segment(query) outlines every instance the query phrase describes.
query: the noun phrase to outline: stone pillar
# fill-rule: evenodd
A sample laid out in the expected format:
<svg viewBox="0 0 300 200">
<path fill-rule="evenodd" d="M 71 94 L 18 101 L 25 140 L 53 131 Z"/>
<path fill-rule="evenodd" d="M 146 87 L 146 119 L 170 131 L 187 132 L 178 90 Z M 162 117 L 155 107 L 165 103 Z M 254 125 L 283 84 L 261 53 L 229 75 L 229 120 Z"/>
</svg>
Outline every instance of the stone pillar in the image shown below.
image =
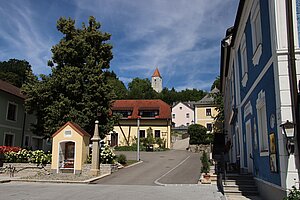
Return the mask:
<svg viewBox="0 0 300 200">
<path fill-rule="evenodd" d="M 100 161 L 99 154 L 99 143 L 100 139 L 98 127 L 99 122 L 97 119 L 95 122 L 95 128 L 93 137 L 91 138 L 92 142 L 92 163 L 90 173 L 95 176 L 99 175 L 100 169 L 99 171 L 100 166 L 99 159 Z"/>
</svg>

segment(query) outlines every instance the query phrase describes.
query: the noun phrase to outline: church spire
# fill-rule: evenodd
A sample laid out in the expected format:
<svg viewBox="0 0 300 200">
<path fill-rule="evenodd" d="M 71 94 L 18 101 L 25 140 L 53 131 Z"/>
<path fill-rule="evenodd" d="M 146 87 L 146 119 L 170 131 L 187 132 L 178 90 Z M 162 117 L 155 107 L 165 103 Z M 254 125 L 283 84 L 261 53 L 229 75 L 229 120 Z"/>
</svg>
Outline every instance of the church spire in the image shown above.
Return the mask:
<svg viewBox="0 0 300 200">
<path fill-rule="evenodd" d="M 162 78 L 158 69 L 159 68 L 156 68 L 152 76 L 152 81 L 151 85 L 154 90 L 159 93 L 162 91 Z"/>
<path fill-rule="evenodd" d="M 162 78 L 158 69 L 159 68 L 156 68 L 152 76 L 153 77 L 158 77 Z"/>
</svg>

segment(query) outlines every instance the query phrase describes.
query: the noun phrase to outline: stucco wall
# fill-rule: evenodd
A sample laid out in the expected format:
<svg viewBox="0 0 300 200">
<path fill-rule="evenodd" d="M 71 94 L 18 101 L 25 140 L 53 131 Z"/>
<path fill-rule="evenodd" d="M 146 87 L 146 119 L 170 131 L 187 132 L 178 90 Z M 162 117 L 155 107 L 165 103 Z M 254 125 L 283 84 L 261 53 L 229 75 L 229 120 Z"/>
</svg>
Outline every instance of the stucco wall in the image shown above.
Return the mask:
<svg viewBox="0 0 300 200">
<path fill-rule="evenodd" d="M 172 122 L 175 123 L 175 127 L 183 126 L 187 126 L 187 122 L 190 126 L 195 121 L 194 118 L 194 111 L 190 108 L 186 106 L 186 105 L 182 103 L 178 103 L 177 105 L 172 108 L 172 118 Z M 187 118 L 186 114 L 189 114 L 189 118 Z M 174 113 L 175 115 L 175 117 L 173 117 Z"/>
<path fill-rule="evenodd" d="M 66 142 L 70 141 L 75 142 L 75 155 L 74 166 L 75 170 L 82 170 L 82 166 L 86 160 L 86 159 L 88 155 L 88 150 L 89 138 L 87 137 L 83 137 L 68 125 L 59 133 L 54 137 L 53 136 L 52 147 L 52 162 L 51 169 L 57 169 L 59 164 L 58 162 L 59 156 L 59 146 L 62 142 Z M 65 136 L 64 133 L 67 129 L 71 131 L 71 136 Z"/>
<path fill-rule="evenodd" d="M 206 127 L 206 124 L 209 123 L 213 123 L 214 121 L 214 115 L 215 117 L 218 113 L 218 111 L 217 111 L 215 106 L 199 107 L 198 106 L 195 108 L 196 116 L 196 123 Z M 210 109 L 209 108 L 211 109 L 211 116 L 206 116 L 206 109 Z"/>
<path fill-rule="evenodd" d="M 169 148 L 171 147 L 170 142 L 171 144 L 171 136 L 170 138 L 171 133 L 171 129 L 170 122 L 169 123 L 165 120 L 151 119 L 153 120 L 141 120 L 140 123 L 140 130 L 145 130 L 145 135 L 147 138 L 147 129 L 151 127 L 153 131 L 153 136 L 155 136 L 155 130 L 160 130 L 160 137 L 166 141 L 166 147 Z M 131 145 L 134 141 L 134 138 L 137 138 L 137 124 L 136 120 L 128 120 L 126 121 L 122 121 L 120 122 L 120 126 L 114 126 L 114 131 L 119 134 L 118 135 L 118 145 L 122 146 L 126 145 L 126 141 L 123 135 L 124 132 L 125 137 L 128 138 L 130 132 L 130 137 L 129 141 Z M 123 129 L 123 134 L 122 132 Z"/>
</svg>

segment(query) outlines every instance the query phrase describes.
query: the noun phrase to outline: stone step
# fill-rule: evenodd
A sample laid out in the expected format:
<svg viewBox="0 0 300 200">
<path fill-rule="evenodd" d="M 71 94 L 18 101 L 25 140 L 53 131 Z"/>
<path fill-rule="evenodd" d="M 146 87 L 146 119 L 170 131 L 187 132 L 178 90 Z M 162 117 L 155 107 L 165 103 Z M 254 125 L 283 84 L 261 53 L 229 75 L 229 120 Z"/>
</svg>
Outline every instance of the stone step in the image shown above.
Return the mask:
<svg viewBox="0 0 300 200">
<path fill-rule="evenodd" d="M 254 185 L 224 185 L 224 188 L 228 189 L 232 189 L 247 190 L 257 190 L 257 187 Z"/>
<path fill-rule="evenodd" d="M 249 196 L 245 197 L 247 196 L 231 195 L 226 195 L 226 199 L 229 200 L 263 200 L 258 196 Z"/>
<path fill-rule="evenodd" d="M 245 196 L 258 196 L 259 194 L 257 190 L 250 191 L 252 190 L 247 191 L 231 190 L 225 190 L 225 189 L 224 187 L 224 193 L 227 195 L 235 196 L 236 195 L 240 196 L 238 195 Z"/>
<path fill-rule="evenodd" d="M 253 176 L 249 175 L 226 175 L 226 179 L 241 180 L 253 180 Z M 222 178 L 225 179 L 225 177 Z"/>
<path fill-rule="evenodd" d="M 257 188 L 255 187 L 225 187 L 223 188 L 225 193 L 229 192 L 230 193 L 234 193 L 232 192 L 238 193 L 242 193 L 247 192 L 245 193 L 250 192 L 256 192 L 257 194 Z"/>
<path fill-rule="evenodd" d="M 253 179 L 251 180 L 234 180 L 230 179 L 232 180 L 223 180 L 223 185 L 255 185 L 255 181 Z"/>
</svg>

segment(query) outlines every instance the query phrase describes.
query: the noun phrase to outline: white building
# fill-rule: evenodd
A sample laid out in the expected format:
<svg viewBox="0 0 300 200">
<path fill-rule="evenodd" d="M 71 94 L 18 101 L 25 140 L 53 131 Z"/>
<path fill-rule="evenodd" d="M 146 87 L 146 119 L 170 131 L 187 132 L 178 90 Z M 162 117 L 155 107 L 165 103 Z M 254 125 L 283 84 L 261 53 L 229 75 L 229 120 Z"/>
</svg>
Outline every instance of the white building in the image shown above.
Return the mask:
<svg viewBox="0 0 300 200">
<path fill-rule="evenodd" d="M 157 67 L 152 76 L 152 83 L 151 85 L 154 90 L 159 93 L 161 92 L 163 88 L 162 85 L 162 78 L 158 69 Z"/>
<path fill-rule="evenodd" d="M 194 123 L 194 110 L 193 105 L 183 102 L 179 102 L 172 107 L 172 122 L 174 126 L 175 127 L 188 126 Z"/>
</svg>

